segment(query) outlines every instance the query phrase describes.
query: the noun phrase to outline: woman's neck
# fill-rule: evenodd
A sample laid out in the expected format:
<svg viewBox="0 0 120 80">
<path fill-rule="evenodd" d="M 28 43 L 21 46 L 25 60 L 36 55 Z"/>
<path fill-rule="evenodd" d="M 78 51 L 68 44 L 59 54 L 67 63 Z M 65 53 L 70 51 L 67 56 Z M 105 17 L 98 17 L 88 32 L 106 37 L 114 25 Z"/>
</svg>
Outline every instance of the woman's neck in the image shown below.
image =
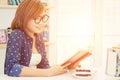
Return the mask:
<svg viewBox="0 0 120 80">
<path fill-rule="evenodd" d="M 35 37 L 35 33 L 31 32 L 27 30 L 25 30 L 25 33 L 29 36 L 34 39 Z"/>
</svg>

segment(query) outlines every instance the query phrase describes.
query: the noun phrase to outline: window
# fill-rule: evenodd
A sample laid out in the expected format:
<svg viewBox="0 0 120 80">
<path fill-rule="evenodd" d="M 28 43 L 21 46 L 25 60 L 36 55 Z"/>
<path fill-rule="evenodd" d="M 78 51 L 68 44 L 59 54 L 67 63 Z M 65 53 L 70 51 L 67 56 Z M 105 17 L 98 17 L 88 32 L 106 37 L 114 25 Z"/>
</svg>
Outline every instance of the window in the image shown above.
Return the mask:
<svg viewBox="0 0 120 80">
<path fill-rule="evenodd" d="M 76 53 L 78 50 L 87 48 L 88 46 L 92 44 L 93 45 L 94 38 L 93 27 L 92 29 L 93 25 L 93 17 L 92 10 L 93 12 L 92 4 L 92 0 L 59 0 L 58 5 L 58 16 L 57 20 L 58 18 L 57 31 L 57 59 L 58 63 L 60 63 L 66 59 L 67 58 Z"/>
<path fill-rule="evenodd" d="M 99 6 L 101 6 L 101 0 L 97 0 L 97 3 L 96 0 L 57 0 L 56 2 L 51 0 L 51 2 L 50 4 L 55 6 L 54 8 L 50 10 L 50 16 L 51 14 L 50 21 L 50 42 L 52 42 L 55 44 L 50 46 L 50 51 L 49 58 L 50 56 L 50 61 L 54 63 L 60 63 L 66 59 L 67 58 L 76 53 L 78 50 L 87 48 L 90 45 L 97 46 L 98 48 L 96 48 L 92 59 L 93 59 L 95 64 L 99 64 L 101 56 L 101 52 L 102 52 L 101 48 L 102 44 L 101 31 L 102 27 L 101 12 L 102 12 L 101 10 L 102 6 L 99 10 Z M 95 56 L 99 56 L 99 58 L 97 57 Z M 99 50 L 97 49 L 99 48 Z M 97 26 L 99 27 L 96 27 Z"/>
</svg>

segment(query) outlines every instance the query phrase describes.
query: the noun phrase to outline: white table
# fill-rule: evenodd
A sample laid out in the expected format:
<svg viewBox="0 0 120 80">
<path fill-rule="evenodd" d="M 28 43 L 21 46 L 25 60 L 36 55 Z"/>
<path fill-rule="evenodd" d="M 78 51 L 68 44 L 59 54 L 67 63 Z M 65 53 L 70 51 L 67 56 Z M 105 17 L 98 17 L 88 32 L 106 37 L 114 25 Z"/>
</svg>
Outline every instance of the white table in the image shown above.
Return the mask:
<svg viewBox="0 0 120 80">
<path fill-rule="evenodd" d="M 11 77 L 4 75 L 0 75 L 0 80 L 120 80 L 120 77 L 117 78 L 115 77 L 106 76 L 105 73 L 104 73 L 102 68 L 99 68 L 94 75 L 92 79 L 82 79 L 76 78 L 72 76 L 73 72 L 68 72 L 64 74 L 56 76 L 48 77 Z"/>
<path fill-rule="evenodd" d="M 0 75 L 0 80 L 79 80 L 75 78 L 74 78 L 71 73 L 66 73 L 61 75 L 49 77 L 11 77 L 4 75 Z"/>
</svg>

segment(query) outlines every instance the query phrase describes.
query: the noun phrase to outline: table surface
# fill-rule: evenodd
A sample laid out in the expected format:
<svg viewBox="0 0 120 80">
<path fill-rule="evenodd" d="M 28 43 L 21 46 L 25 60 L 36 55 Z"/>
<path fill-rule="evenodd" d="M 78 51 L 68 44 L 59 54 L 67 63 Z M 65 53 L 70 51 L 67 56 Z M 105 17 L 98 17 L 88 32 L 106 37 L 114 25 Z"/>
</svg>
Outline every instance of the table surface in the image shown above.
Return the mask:
<svg viewBox="0 0 120 80">
<path fill-rule="evenodd" d="M 60 75 L 49 77 L 11 77 L 4 75 L 0 75 L 0 80 L 76 80 L 78 79 L 74 78 L 70 72 L 68 72 Z"/>
<path fill-rule="evenodd" d="M 60 75 L 49 77 L 11 77 L 4 75 L 0 75 L 0 80 L 120 80 L 120 77 L 116 77 L 106 76 L 105 73 L 104 73 L 102 68 L 100 68 L 97 70 L 96 71 L 92 78 L 86 79 L 88 78 L 84 78 L 80 77 L 82 78 L 77 78 L 73 76 L 73 73 L 75 72 L 68 72 Z"/>
</svg>

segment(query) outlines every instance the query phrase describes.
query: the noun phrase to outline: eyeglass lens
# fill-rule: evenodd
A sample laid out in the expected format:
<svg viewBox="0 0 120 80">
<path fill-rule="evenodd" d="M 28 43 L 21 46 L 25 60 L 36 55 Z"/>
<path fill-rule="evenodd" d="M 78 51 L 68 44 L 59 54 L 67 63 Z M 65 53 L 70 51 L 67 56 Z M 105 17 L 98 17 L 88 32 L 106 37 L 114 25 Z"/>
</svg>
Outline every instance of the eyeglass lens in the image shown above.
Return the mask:
<svg viewBox="0 0 120 80">
<path fill-rule="evenodd" d="M 46 23 L 49 17 L 48 15 L 45 15 L 41 17 L 40 16 L 35 19 L 35 23 L 38 24 L 42 21 L 41 20 L 45 23 L 45 21 Z"/>
</svg>

